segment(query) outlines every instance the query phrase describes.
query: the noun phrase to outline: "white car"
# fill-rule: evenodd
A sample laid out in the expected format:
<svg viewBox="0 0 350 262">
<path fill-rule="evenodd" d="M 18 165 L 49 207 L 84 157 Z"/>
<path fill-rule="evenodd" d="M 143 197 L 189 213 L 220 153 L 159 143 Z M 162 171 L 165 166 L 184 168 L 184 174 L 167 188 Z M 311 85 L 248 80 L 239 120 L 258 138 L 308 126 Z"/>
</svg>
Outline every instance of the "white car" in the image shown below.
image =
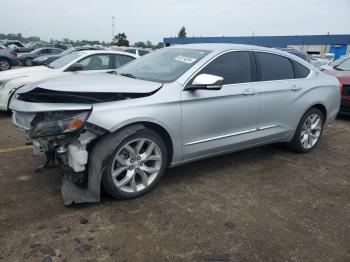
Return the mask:
<svg viewBox="0 0 350 262">
<path fill-rule="evenodd" d="M 134 54 L 138 56 L 138 57 L 143 56 L 150 53 L 151 51 L 146 49 L 136 48 L 127 48 L 123 50 L 125 52 Z"/>
<path fill-rule="evenodd" d="M 89 74 L 101 72 L 112 72 L 123 65 L 137 58 L 136 55 L 128 53 L 116 51 L 94 50 L 88 50 L 90 51 L 73 52 L 54 61 L 47 66 L 41 66 L 26 68 L 15 69 L 0 73 L 0 110 L 7 111 L 9 110 L 9 104 L 13 95 L 17 89 L 25 85 L 57 77 L 81 74 Z"/>
</svg>

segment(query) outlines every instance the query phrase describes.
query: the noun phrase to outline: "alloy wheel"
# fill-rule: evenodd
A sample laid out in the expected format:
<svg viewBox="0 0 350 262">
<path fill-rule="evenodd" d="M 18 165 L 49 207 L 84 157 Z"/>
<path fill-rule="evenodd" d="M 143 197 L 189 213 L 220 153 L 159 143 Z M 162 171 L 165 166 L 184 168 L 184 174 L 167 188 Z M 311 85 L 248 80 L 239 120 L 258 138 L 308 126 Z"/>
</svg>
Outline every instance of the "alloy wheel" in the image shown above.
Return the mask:
<svg viewBox="0 0 350 262">
<path fill-rule="evenodd" d="M 120 190 L 127 193 L 135 193 L 145 189 L 145 188 L 149 187 L 159 174 L 162 164 L 162 156 L 160 148 L 155 142 L 150 139 L 143 138 L 139 138 L 126 143 L 116 154 L 112 163 L 111 174 L 113 182 L 118 188 Z"/>
<path fill-rule="evenodd" d="M 321 134 L 323 124 L 322 122 L 322 118 L 317 114 L 311 114 L 305 121 L 302 127 L 300 139 L 301 139 L 301 144 L 305 149 L 309 149 L 313 147 L 317 142 Z"/>
<path fill-rule="evenodd" d="M 0 71 L 4 71 L 10 69 L 10 65 L 8 61 L 4 60 L 0 60 Z"/>
<path fill-rule="evenodd" d="M 28 66 L 32 66 L 32 59 L 29 59 L 29 58 L 25 60 L 25 64 Z"/>
</svg>

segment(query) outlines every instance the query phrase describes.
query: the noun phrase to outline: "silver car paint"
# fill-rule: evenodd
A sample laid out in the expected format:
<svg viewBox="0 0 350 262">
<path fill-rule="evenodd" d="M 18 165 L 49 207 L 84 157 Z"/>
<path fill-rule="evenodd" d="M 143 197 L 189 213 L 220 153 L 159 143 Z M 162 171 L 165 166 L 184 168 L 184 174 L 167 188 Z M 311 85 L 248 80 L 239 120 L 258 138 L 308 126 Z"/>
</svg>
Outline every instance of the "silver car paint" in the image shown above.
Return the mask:
<svg viewBox="0 0 350 262">
<path fill-rule="evenodd" d="M 170 135 L 173 146 L 173 157 L 171 166 L 182 164 L 193 160 L 255 146 L 275 142 L 286 142 L 291 140 L 298 123 L 306 110 L 316 104 L 323 105 L 327 111 L 326 125 L 334 119 L 339 109 L 340 103 L 339 83 L 336 79 L 321 72 L 303 60 L 293 55 L 273 49 L 251 46 L 223 44 L 193 44 L 195 45 L 176 46 L 176 48 L 191 48 L 213 51 L 192 67 L 174 82 L 165 84 L 156 93 L 151 96 L 135 99 L 89 105 L 55 104 L 38 104 L 21 102 L 16 99 L 11 104 L 12 110 L 25 111 L 37 111 L 58 110 L 92 106 L 93 110 L 87 121 L 113 132 L 129 124 L 141 122 L 151 122 L 163 127 Z M 186 90 L 186 85 L 199 70 L 213 59 L 222 53 L 243 50 L 268 52 L 288 57 L 297 61 L 310 69 L 310 75 L 305 79 L 296 79 L 224 85 L 221 90 Z M 101 78 L 95 81 L 89 77 L 89 81 L 80 81 L 81 87 L 86 84 L 95 85 L 97 91 L 103 82 Z M 141 94 L 149 86 L 149 82 L 132 79 L 128 81 L 138 81 Z M 118 77 L 115 82 L 117 86 L 124 81 L 123 77 Z M 48 81 L 47 87 L 53 86 Z M 46 87 L 43 81 L 42 88 Z"/>
</svg>

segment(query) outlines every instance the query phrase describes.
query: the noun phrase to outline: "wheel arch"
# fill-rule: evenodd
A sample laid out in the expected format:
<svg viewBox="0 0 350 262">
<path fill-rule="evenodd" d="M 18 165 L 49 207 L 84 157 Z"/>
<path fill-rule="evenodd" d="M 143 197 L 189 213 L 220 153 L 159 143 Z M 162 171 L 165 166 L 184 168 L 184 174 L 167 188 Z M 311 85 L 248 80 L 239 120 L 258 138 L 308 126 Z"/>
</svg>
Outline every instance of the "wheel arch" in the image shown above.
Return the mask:
<svg viewBox="0 0 350 262">
<path fill-rule="evenodd" d="M 173 141 L 174 141 L 171 134 L 167 128 L 163 125 L 158 122 L 147 120 L 140 120 L 138 121 L 125 123 L 117 128 L 111 133 L 115 133 L 121 130 L 129 127 L 135 125 L 141 125 L 152 130 L 162 137 L 163 140 L 166 145 L 167 149 L 168 159 L 167 163 L 167 167 L 169 167 L 172 162 L 174 151 L 174 146 Z"/>
<path fill-rule="evenodd" d="M 322 103 L 318 102 L 312 105 L 306 110 L 305 111 L 303 114 L 303 115 L 309 110 L 312 108 L 316 108 L 322 112 L 324 119 L 324 123 L 325 121 L 326 123 L 328 114 L 326 106 Z"/>
<path fill-rule="evenodd" d="M 1 59 L 7 60 L 11 65 L 11 63 L 10 59 L 4 56 L 0 56 L 0 60 Z"/>
</svg>

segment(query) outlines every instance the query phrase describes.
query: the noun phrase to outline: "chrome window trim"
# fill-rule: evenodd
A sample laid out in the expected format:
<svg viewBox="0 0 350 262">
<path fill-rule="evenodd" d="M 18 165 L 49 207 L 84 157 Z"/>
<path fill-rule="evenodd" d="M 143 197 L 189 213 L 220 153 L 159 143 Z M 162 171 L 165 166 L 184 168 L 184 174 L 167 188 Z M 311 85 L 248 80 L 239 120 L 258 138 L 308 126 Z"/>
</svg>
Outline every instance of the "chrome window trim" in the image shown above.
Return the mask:
<svg viewBox="0 0 350 262">
<path fill-rule="evenodd" d="M 268 82 L 277 81 L 292 80 L 305 79 L 309 78 L 309 77 L 311 73 L 312 69 L 302 63 L 301 63 L 290 57 L 284 54 L 277 53 L 272 51 L 262 50 L 253 49 L 252 52 L 257 52 L 271 54 L 281 56 L 290 60 L 292 60 L 300 64 L 309 69 L 309 73 L 305 78 L 301 78 L 283 79 L 276 80 L 258 81 L 259 82 L 264 82 L 264 83 Z M 294 67 L 292 63 L 293 69 L 294 72 Z"/>
<path fill-rule="evenodd" d="M 227 50 L 220 53 L 213 57 L 200 67 L 185 81 L 183 91 L 186 91 L 186 87 L 190 81 L 197 73 L 214 60 L 220 56 L 231 52 L 259 52 L 277 55 L 281 56 L 299 63 L 305 67 L 309 69 L 309 74 L 304 78 L 283 79 L 276 80 L 258 81 L 246 82 L 240 83 L 224 84 L 222 87 L 245 84 L 254 83 L 266 83 L 278 81 L 285 81 L 306 79 L 310 78 L 311 72 L 313 72 L 313 70 L 304 64 L 297 61 L 292 58 L 289 57 L 289 56 L 272 51 L 260 50 L 256 49 L 246 50 L 241 50 L 233 49 L 231 50 Z"/>
</svg>

